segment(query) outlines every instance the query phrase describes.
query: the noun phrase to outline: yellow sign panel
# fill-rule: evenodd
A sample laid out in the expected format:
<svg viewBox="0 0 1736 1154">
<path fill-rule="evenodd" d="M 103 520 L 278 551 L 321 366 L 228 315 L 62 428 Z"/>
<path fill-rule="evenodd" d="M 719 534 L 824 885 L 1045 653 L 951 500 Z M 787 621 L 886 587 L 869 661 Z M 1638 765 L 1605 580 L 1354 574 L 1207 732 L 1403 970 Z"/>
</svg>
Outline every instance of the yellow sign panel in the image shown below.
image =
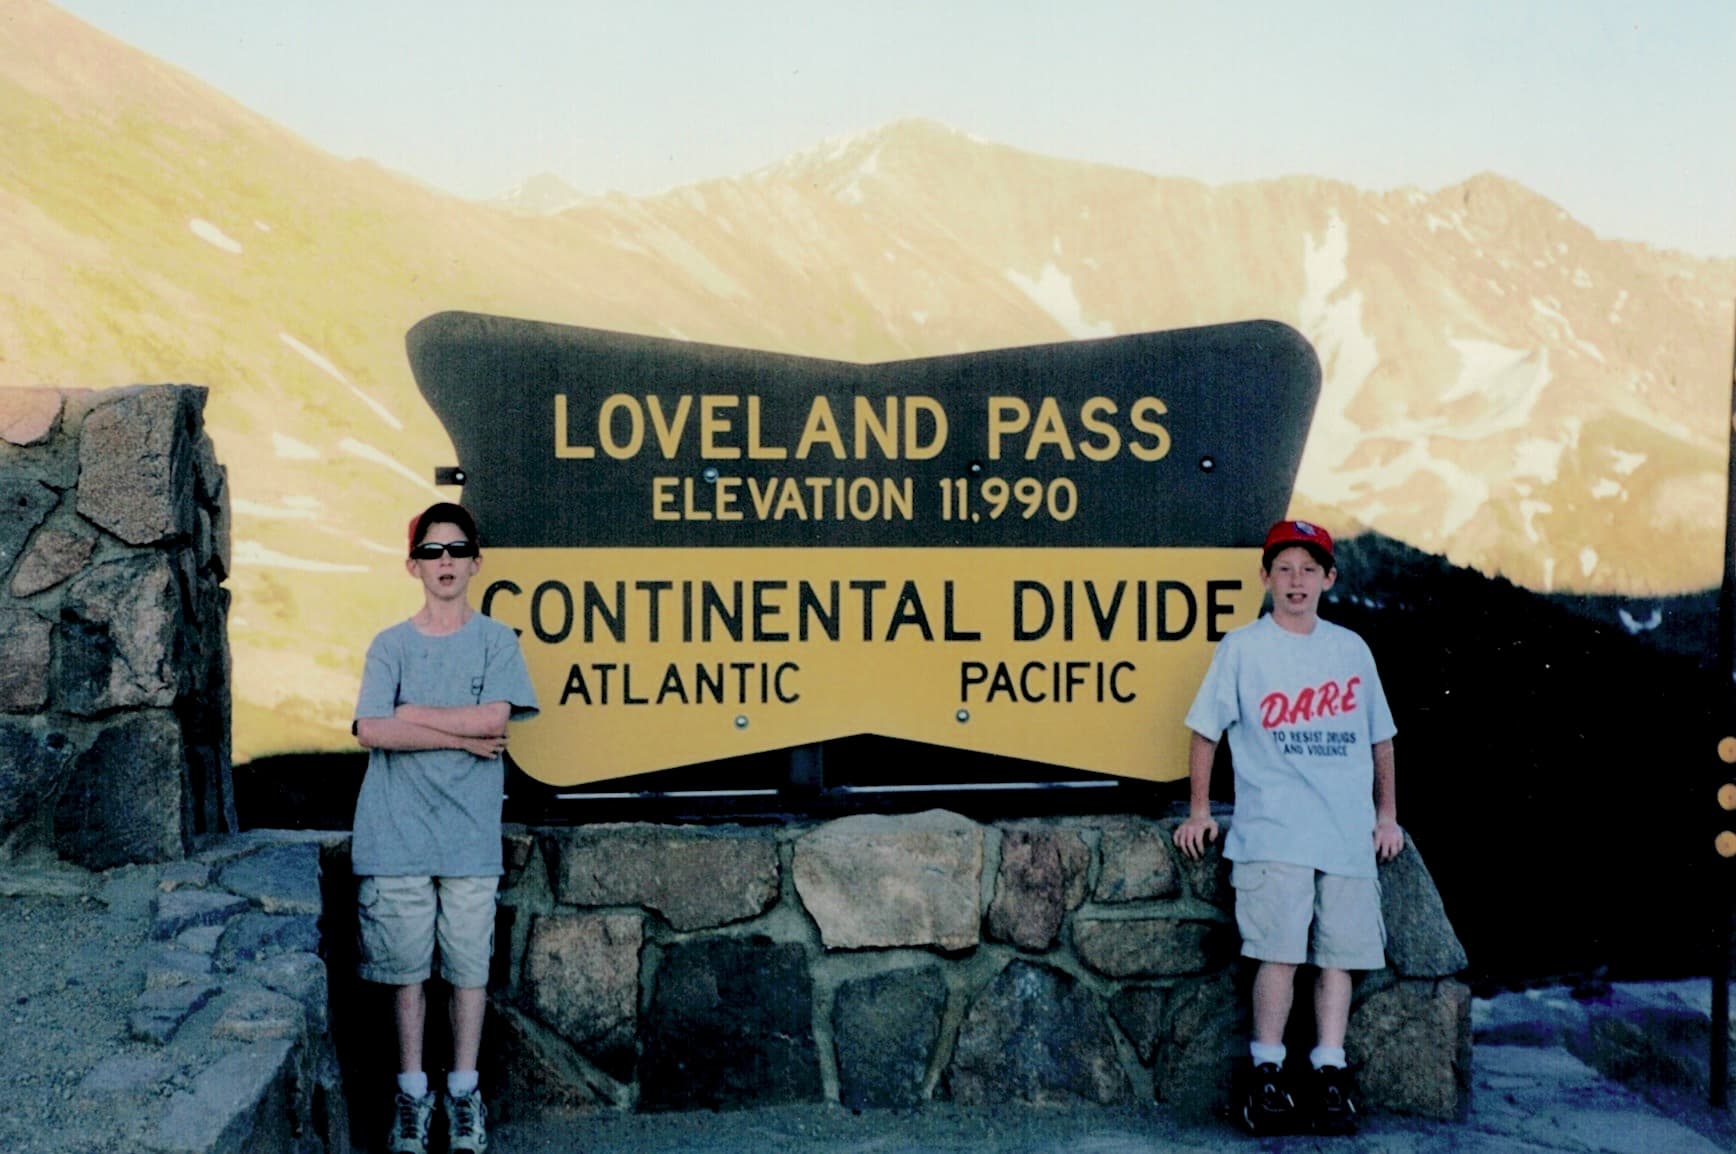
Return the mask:
<svg viewBox="0 0 1736 1154">
<path fill-rule="evenodd" d="M 1257 548 L 973 549 L 893 548 L 653 549 L 501 548 L 488 551 L 479 581 L 484 611 L 517 629 L 542 707 L 541 717 L 514 729 L 512 755 L 527 772 L 551 784 L 566 785 L 870 733 L 1136 778 L 1167 780 L 1186 776 L 1188 734 L 1182 719 L 1222 634 L 1255 618 L 1261 602 Z"/>
</svg>

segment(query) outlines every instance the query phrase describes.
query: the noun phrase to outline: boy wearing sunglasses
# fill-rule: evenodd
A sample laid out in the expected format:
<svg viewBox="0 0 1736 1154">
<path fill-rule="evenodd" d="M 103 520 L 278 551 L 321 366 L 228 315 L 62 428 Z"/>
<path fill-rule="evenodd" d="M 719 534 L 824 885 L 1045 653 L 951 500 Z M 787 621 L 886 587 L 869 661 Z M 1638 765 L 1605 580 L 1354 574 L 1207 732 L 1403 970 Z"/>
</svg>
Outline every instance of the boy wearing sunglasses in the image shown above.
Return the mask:
<svg viewBox="0 0 1736 1154">
<path fill-rule="evenodd" d="M 502 870 L 501 826 L 507 722 L 536 715 L 536 697 L 513 630 L 472 610 L 468 600 L 468 583 L 481 567 L 479 539 L 472 515 L 455 503 L 436 503 L 410 522 L 407 572 L 422 584 L 424 604 L 416 615 L 379 633 L 369 646 L 353 730 L 370 754 L 353 824 L 352 861 L 358 878 L 362 978 L 394 986 L 400 1070 L 389 1147 L 396 1154 L 425 1154 L 435 1099 L 422 1064 L 425 991 L 437 945 L 441 975 L 453 987 L 450 1011 L 454 1052 L 444 1100 L 452 1154 L 480 1154 L 488 1144 L 476 1070 L 494 931 L 496 890 Z"/>
</svg>

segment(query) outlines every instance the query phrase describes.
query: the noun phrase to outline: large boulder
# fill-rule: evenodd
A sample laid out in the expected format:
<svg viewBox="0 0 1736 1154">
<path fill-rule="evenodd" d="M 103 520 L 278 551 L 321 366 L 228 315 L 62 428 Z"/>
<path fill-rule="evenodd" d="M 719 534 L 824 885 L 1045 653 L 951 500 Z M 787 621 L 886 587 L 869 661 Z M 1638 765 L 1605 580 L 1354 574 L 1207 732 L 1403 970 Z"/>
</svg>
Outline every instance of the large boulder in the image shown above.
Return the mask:
<svg viewBox="0 0 1736 1154">
<path fill-rule="evenodd" d="M 640 1068 L 640 1105 L 647 1109 L 721 1108 L 819 1100 L 822 1090 L 819 1057 L 812 1030 L 812 990 L 808 963 L 803 946 L 756 937 L 703 939 L 677 943 L 663 950 L 644 1030 L 644 1052 Z"/>
<path fill-rule="evenodd" d="M 57 518 L 44 525 L 31 539 L 13 573 L 10 590 L 13 597 L 26 598 L 53 587 L 82 570 L 92 555 L 98 540 L 98 532 L 75 515 L 63 519 Z"/>
<path fill-rule="evenodd" d="M 841 1104 L 848 1108 L 913 1107 L 921 1103 L 925 1080 L 939 1040 L 948 997 L 946 978 L 934 967 L 893 971 L 843 983 L 838 990 L 834 1004 L 833 1025 Z"/>
<path fill-rule="evenodd" d="M 1100 868 L 1092 897 L 1099 902 L 1114 903 L 1176 896 L 1181 892 L 1176 860 L 1179 855 L 1172 851 L 1170 831 L 1152 823 L 1135 819 L 1121 819 L 1106 822 L 1102 830 L 1099 852 Z"/>
<path fill-rule="evenodd" d="M 0 862 L 34 849 L 46 848 L 52 837 L 52 804 L 72 772 L 77 749 L 64 733 L 53 726 L 47 717 L 39 716 L 26 719 L 0 717 Z"/>
<path fill-rule="evenodd" d="M 1075 950 L 1084 963 L 1103 976 L 1115 978 L 1176 976 L 1201 973 L 1228 965 L 1235 952 L 1236 937 L 1233 927 L 1219 921 L 1161 916 L 1087 918 L 1082 916 L 1075 919 L 1072 933 Z"/>
<path fill-rule="evenodd" d="M 563 914 L 533 917 L 522 971 L 526 1003 L 539 1019 L 559 1032 L 583 1056 L 614 1079 L 630 1081 L 637 1052 L 640 956 L 644 941 L 644 917 L 634 914 Z"/>
<path fill-rule="evenodd" d="M 1347 1057 L 1356 1074 L 1363 1099 L 1370 1108 L 1447 1119 L 1457 1118 L 1467 1104 L 1471 1078 L 1472 1043 L 1469 987 L 1451 979 L 1398 981 L 1364 996 L 1352 1010 L 1346 1042 Z"/>
<path fill-rule="evenodd" d="M 1067 913 L 1083 903 L 1090 851 L 1078 834 L 1069 830 L 1038 827 L 1013 827 L 1003 830 L 994 897 L 988 912 L 989 937 L 1032 951 L 1048 950 L 1054 943 Z"/>
<path fill-rule="evenodd" d="M 1380 867 L 1381 909 L 1387 933 L 1386 952 L 1390 968 L 1400 977 L 1423 978 L 1447 977 L 1464 971 L 1469 960 L 1451 925 L 1437 889 L 1413 841 L 1406 835 L 1402 853 Z"/>
<path fill-rule="evenodd" d="M 908 816 L 863 815 L 830 822 L 803 836 L 795 845 L 793 870 L 796 887 L 828 950 L 926 945 L 956 951 L 976 946 L 980 936 L 980 897 L 983 862 L 983 831 L 975 822 L 943 810 Z"/>
<path fill-rule="evenodd" d="M 484 1090 L 491 1114 L 501 1119 L 540 1118 L 549 1110 L 593 1110 L 626 1108 L 630 1099 L 629 1090 L 589 1064 L 566 1040 L 504 1000 L 489 1000 L 480 1067 Z"/>
<path fill-rule="evenodd" d="M 0 578 L 11 571 L 31 534 L 48 516 L 58 503 L 59 494 L 37 481 L 25 476 L 0 476 Z"/>
<path fill-rule="evenodd" d="M 1228 972 L 1178 985 L 1170 991 L 1168 1031 L 1159 1041 L 1153 1073 L 1155 1096 L 1184 1116 L 1202 1117 L 1229 1101 L 1231 1084 L 1239 1065 L 1247 1060 L 1249 1032 L 1249 1003 Z"/>
<path fill-rule="evenodd" d="M 777 902 L 780 875 L 776 844 L 770 837 L 744 830 L 713 830 L 647 825 L 602 825 L 575 830 L 556 840 L 555 895 L 561 902 L 582 906 L 640 906 L 661 914 L 675 930 L 684 932 L 714 927 L 758 916 Z"/>
<path fill-rule="evenodd" d="M 59 798 L 55 814 L 55 840 L 62 856 L 90 869 L 108 869 L 125 863 L 170 861 L 184 856 L 187 833 L 182 803 L 186 758 L 179 725 L 172 711 L 150 710 L 121 716 L 107 725 L 77 762 L 73 774 Z"/>
<path fill-rule="evenodd" d="M 64 398 L 57 389 L 17 388 L 0 389 L 0 440 L 15 446 L 32 446 L 46 441 L 57 426 L 64 406 Z"/>
<path fill-rule="evenodd" d="M 1168 1002 L 1168 990 L 1155 986 L 1129 985 L 1117 990 L 1109 999 L 1110 1013 L 1136 1051 L 1142 1063 L 1149 1064 L 1154 1060 L 1163 1029 Z"/>
<path fill-rule="evenodd" d="M 195 496 L 197 438 L 206 394 L 204 388 L 176 387 L 126 391 L 94 408 L 84 419 L 79 440 L 80 473 L 76 508 L 87 519 L 132 545 L 152 545 L 178 536 L 191 540 L 197 528 Z"/>
<path fill-rule="evenodd" d="M 28 714 L 42 710 L 49 701 L 52 622 L 28 610 L 0 609 L 0 713 Z"/>
<path fill-rule="evenodd" d="M 1009 964 L 972 1004 L 960 1028 L 946 1080 L 953 1098 L 961 1104 L 979 1106 L 1014 1100 L 1042 1105 L 1060 1105 L 1084 1101 L 1103 1105 L 1124 1100 L 1130 1088 L 1119 1061 L 1113 1036 L 1097 998 L 1075 977 L 1045 965 L 1016 960 Z"/>
<path fill-rule="evenodd" d="M 1188 891 L 1196 898 L 1227 910 L 1234 908 L 1234 890 L 1230 882 L 1232 864 L 1223 854 L 1223 846 L 1228 834 L 1232 819 L 1226 814 L 1218 812 L 1217 817 L 1220 828 L 1219 837 L 1207 845 L 1200 859 L 1195 862 L 1178 853 L 1174 856 Z M 1162 834 L 1173 845 L 1174 829 L 1181 824 L 1180 819 L 1169 819 L 1159 824 Z"/>
<path fill-rule="evenodd" d="M 57 698 L 61 707 L 79 716 L 94 716 L 119 708 L 135 706 L 168 706 L 174 703 L 180 685 L 175 662 L 175 640 L 184 623 L 176 577 L 170 562 L 162 554 L 149 553 L 98 564 L 72 583 L 67 590 L 59 624 L 61 669 Z"/>
</svg>

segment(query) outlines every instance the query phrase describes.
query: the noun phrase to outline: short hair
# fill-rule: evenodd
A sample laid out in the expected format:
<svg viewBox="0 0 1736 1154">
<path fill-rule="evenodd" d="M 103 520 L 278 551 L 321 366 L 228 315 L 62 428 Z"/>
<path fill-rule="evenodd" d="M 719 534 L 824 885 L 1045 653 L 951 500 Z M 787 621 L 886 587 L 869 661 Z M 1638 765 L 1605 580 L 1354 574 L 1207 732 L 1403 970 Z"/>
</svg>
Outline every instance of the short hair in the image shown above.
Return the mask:
<svg viewBox="0 0 1736 1154">
<path fill-rule="evenodd" d="M 439 502 L 430 506 L 410 521 L 408 548 L 412 550 L 421 542 L 429 527 L 438 523 L 453 523 L 464 533 L 465 537 L 480 549 L 481 542 L 474 517 L 460 505 L 449 502 Z"/>
</svg>

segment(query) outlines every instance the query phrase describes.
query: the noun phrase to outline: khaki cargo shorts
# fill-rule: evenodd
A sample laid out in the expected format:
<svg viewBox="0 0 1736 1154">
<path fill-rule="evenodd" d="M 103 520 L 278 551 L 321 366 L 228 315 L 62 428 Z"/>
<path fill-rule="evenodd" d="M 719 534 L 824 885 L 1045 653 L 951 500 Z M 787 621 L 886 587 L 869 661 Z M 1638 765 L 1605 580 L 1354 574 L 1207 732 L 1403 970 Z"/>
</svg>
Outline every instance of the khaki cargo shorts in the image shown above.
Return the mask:
<svg viewBox="0 0 1736 1154">
<path fill-rule="evenodd" d="M 498 877 L 365 876 L 361 878 L 358 894 L 361 961 L 358 974 L 365 980 L 400 986 L 420 983 L 431 977 L 436 944 L 439 952 L 441 976 L 456 988 L 479 988 L 487 985 L 494 940 Z"/>
<path fill-rule="evenodd" d="M 1243 940 L 1242 955 L 1259 960 L 1346 970 L 1373 970 L 1385 966 L 1385 930 L 1381 915 L 1379 882 L 1375 877 L 1339 877 L 1289 863 L 1234 862 L 1231 881 L 1236 891 L 1236 920 Z"/>
</svg>

